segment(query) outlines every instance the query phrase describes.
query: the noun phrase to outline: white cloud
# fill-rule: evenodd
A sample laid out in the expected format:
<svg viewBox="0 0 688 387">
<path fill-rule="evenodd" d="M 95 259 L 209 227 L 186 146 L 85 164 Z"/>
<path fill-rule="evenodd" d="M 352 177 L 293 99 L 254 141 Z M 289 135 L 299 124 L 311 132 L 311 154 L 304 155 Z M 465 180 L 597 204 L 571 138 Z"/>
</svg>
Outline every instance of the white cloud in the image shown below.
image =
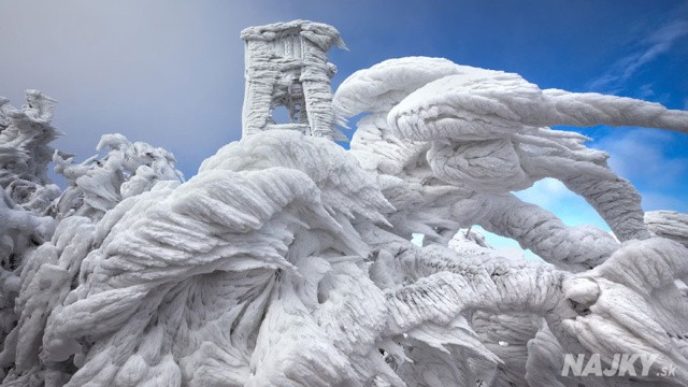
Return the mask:
<svg viewBox="0 0 688 387">
<path fill-rule="evenodd" d="M 595 147 L 604 150 L 610 154 L 609 165 L 616 173 L 632 181 L 648 183 L 656 187 L 667 186 L 679 181 L 688 174 L 688 158 L 680 157 L 670 157 L 665 151 L 672 146 L 675 134 L 671 132 L 653 129 L 639 129 L 617 128 L 612 135 L 607 136 L 594 144 Z"/>
<path fill-rule="evenodd" d="M 488 231 L 479 226 L 473 226 L 472 230 L 484 236 L 489 246 L 495 249 L 496 254 L 506 258 L 511 258 L 517 260 L 522 259 L 538 261 L 542 261 L 542 258 L 535 254 L 530 249 L 523 250 L 517 241 L 509 238 L 503 237 Z"/>
<path fill-rule="evenodd" d="M 531 188 L 515 193 L 523 201 L 535 204 L 551 212 L 557 216 L 566 224 L 570 226 L 587 225 L 591 225 L 599 228 L 605 230 L 609 229 L 605 222 L 593 208 L 580 196 L 572 192 L 562 183 L 556 179 L 549 178 L 536 182 Z"/>
<path fill-rule="evenodd" d="M 537 204 L 544 208 L 549 208 L 563 201 L 575 198 L 576 195 L 570 191 L 568 189 L 564 184 L 557 180 L 552 178 L 546 178 L 535 183 L 531 188 L 521 191 L 516 194 L 521 200 L 531 203 Z"/>
<path fill-rule="evenodd" d="M 417 246 L 423 246 L 424 236 L 425 238 L 424 234 L 417 233 L 413 233 L 411 242 Z"/>
<path fill-rule="evenodd" d="M 619 175 L 631 181 L 638 189 L 642 197 L 642 206 L 645 211 L 663 209 L 681 211 L 688 211 L 688 203 L 684 197 L 686 190 L 685 183 L 688 179 L 688 159 L 683 152 L 673 156 L 669 149 L 680 147 L 682 143 L 680 135 L 672 132 L 653 129 L 639 129 L 617 128 L 611 133 L 592 145 L 610 154 L 609 166 Z"/>
</svg>

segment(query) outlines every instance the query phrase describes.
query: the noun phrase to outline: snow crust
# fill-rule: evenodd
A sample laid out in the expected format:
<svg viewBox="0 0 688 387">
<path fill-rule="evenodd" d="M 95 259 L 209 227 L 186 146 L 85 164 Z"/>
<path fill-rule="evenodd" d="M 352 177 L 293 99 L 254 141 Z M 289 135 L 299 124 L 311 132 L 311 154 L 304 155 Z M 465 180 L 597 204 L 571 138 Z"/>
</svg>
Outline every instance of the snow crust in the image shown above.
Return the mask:
<svg viewBox="0 0 688 387">
<path fill-rule="evenodd" d="M 638 191 L 607 167 L 607 154 L 586 147 L 583 135 L 550 129 L 548 125 L 634 125 L 687 131 L 688 113 L 626 98 L 540 89 L 515 74 L 457 65 L 445 59 L 412 57 L 389 60 L 350 75 L 334 94 L 332 110 L 341 120 L 363 113 L 348 151 L 314 132 L 265 127 L 223 147 L 204 161 L 197 175 L 184 182 L 170 152 L 114 134 L 102 137 L 97 155 L 79 163 L 48 145 L 58 133 L 50 124 L 54 100 L 36 91 L 27 91 L 27 105 L 19 111 L 1 99 L 0 130 L 0 259 L 0 334 L 2 386 L 388 386 L 667 386 L 688 384 L 688 306 L 685 293 L 688 270 L 688 219 L 685 214 L 665 212 L 642 213 Z M 556 215 L 511 194 L 548 176 L 558 179 L 587 200 L 609 224 L 615 235 L 590 227 L 569 228 Z M 648 375 L 601 377 L 561 376 L 564 354 L 598 354 L 607 367 L 616 353 L 655 355 Z M 515 240 L 541 257 L 542 261 L 503 256 L 470 227 L 474 225 Z M 272 41 L 285 24 L 245 30 L 244 37 Z M 51 184 L 45 171 L 50 160 L 70 184 L 64 191 Z M 333 29 L 308 25 L 331 40 L 309 37 L 325 49 L 338 38 Z M 424 234 L 423 246 L 411 244 L 412 234 Z M 669 366 L 676 371 L 672 376 L 661 373 Z"/>
</svg>

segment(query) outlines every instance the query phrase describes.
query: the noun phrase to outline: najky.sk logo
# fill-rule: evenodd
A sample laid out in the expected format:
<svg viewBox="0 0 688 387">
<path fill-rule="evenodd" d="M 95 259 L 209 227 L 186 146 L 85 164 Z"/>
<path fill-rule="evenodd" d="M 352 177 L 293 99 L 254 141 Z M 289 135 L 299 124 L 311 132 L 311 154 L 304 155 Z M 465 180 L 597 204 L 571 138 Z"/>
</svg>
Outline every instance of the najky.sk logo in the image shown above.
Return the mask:
<svg viewBox="0 0 688 387">
<path fill-rule="evenodd" d="M 600 354 L 593 354 L 588 356 L 584 354 L 565 354 L 561 375 L 566 376 L 583 377 L 588 376 L 611 377 L 616 376 L 620 377 L 629 376 L 648 376 L 653 365 L 660 355 L 653 354 L 614 354 L 612 358 L 611 364 L 604 364 Z M 675 371 L 675 366 L 664 367 L 653 376 L 668 377 L 674 375 Z M 635 367 L 639 364 L 640 368 Z"/>
</svg>

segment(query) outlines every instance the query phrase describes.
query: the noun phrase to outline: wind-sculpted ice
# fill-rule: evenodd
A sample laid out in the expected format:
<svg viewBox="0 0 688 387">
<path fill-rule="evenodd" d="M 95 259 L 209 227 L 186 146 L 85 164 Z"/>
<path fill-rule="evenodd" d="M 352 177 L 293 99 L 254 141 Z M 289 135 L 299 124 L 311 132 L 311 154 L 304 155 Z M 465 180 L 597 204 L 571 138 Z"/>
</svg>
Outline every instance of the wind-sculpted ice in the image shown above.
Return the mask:
<svg viewBox="0 0 688 387">
<path fill-rule="evenodd" d="M 93 240 L 96 221 L 123 199 L 149 190 L 159 181 L 179 182 L 181 175 L 174 167 L 174 158 L 168 151 L 142 143 L 130 143 L 120 134 L 103 136 L 98 148 L 109 147 L 109 152 L 100 160 L 96 156 L 78 165 L 71 165 L 72 156 L 52 149 L 49 145 L 58 132 L 50 125 L 54 100 L 35 90 L 27 90 L 27 104 L 20 111 L 8 105 L 4 98 L 0 120 L 0 151 L 2 186 L 0 205 L 0 283 L 2 290 L 0 301 L 0 331 L 3 345 L 0 360 L 4 371 L 11 371 L 4 383 L 11 385 L 63 384 L 65 374 L 51 369 L 38 359 L 48 316 L 78 281 L 83 259 L 93 248 Z M 70 180 L 70 186 L 63 192 L 48 179 L 46 169 L 51 157 L 56 164 L 56 170 Z"/>
<path fill-rule="evenodd" d="M 59 187 L 50 184 L 47 175 L 47 164 L 50 162 L 53 150 L 48 144 L 56 138 L 58 133 L 50 124 L 53 113 L 55 101 L 51 98 L 36 90 L 26 90 L 26 104 L 19 110 L 10 105 L 8 99 L 0 97 L 0 185 L 14 202 L 22 207 L 35 212 L 42 212 L 59 193 Z"/>
<path fill-rule="evenodd" d="M 540 89 L 517 75 L 456 65 L 445 59 L 415 57 L 389 60 L 351 75 L 335 92 L 333 110 L 340 121 L 363 113 L 348 151 L 324 136 L 311 136 L 300 130 L 264 128 L 221 148 L 203 163 L 197 175 L 183 183 L 169 152 L 116 135 L 104 136 L 98 148 L 109 152 L 76 165 L 60 151 L 54 157 L 57 171 L 69 179 L 69 187 L 46 206 L 23 206 L 6 193 L 0 207 L 3 252 L 12 251 L 14 265 L 3 264 L 2 352 L 3 386 L 574 386 L 629 386 L 688 385 L 688 310 L 684 286 L 688 268 L 686 216 L 667 212 L 643 214 L 636 189 L 606 166 L 606 154 L 585 147 L 586 138 L 574 132 L 551 130 L 548 125 L 634 125 L 686 130 L 688 114 L 638 100 Z M 585 198 L 609 224 L 613 235 L 591 227 L 570 228 L 553 214 L 511 194 L 547 177 L 554 177 Z M 568 354 L 599 357 L 605 370 L 613 369 L 620 354 L 651 357 L 652 363 L 637 363 L 606 376 L 583 372 L 562 374 Z M 543 260 L 530 260 L 493 250 L 472 225 L 519 241 Z M 3 175 L 47 185 L 37 171 L 24 176 L 4 166 Z M 412 234 L 424 234 L 421 246 L 411 243 Z"/>
<path fill-rule="evenodd" d="M 64 159 L 57 151 L 53 157 L 56 172 L 64 176 L 70 184 L 61 197 L 55 204 L 54 210 L 59 218 L 73 215 L 87 216 L 97 220 L 123 199 L 149 190 L 159 181 L 180 181 L 182 177 L 181 173 L 175 169 L 175 158 L 171 153 L 161 148 L 156 148 L 146 143 L 140 142 L 131 143 L 122 134 L 103 135 L 96 149 L 100 151 L 105 148 L 109 149 L 107 154 L 99 159 L 97 155 L 90 158 L 79 164 L 72 164 L 72 157 Z"/>
<path fill-rule="evenodd" d="M 645 221 L 650 231 L 658 236 L 675 240 L 688 247 L 688 214 L 686 214 L 670 211 L 653 211 L 645 213 Z"/>
</svg>

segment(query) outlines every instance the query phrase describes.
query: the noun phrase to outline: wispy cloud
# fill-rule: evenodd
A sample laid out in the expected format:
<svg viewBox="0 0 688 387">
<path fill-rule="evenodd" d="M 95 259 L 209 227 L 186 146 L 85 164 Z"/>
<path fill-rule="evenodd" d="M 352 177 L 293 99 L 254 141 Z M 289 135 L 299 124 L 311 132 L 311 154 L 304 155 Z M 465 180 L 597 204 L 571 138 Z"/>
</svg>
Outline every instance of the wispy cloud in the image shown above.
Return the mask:
<svg viewBox="0 0 688 387">
<path fill-rule="evenodd" d="M 657 57 L 670 50 L 673 45 L 680 39 L 688 35 L 688 20 L 680 20 L 668 23 L 652 33 L 646 38 L 641 40 L 636 50 L 630 54 L 616 61 L 604 74 L 588 83 L 588 88 L 592 90 L 611 92 L 616 92 L 623 88 L 624 83 L 639 71 L 644 66 L 656 59 Z"/>
<path fill-rule="evenodd" d="M 688 178 L 688 158 L 682 153 L 671 150 L 682 146 L 681 135 L 670 132 L 648 129 L 638 129 L 616 128 L 613 134 L 609 134 L 593 144 L 595 148 L 603 149 L 610 154 L 609 165 L 615 172 L 631 181 L 640 191 L 643 198 L 643 209 L 648 210 L 665 209 L 679 211 L 687 211 L 688 205 L 684 199 L 688 188 L 684 183 Z"/>
<path fill-rule="evenodd" d="M 688 158 L 682 155 L 671 155 L 667 152 L 676 141 L 676 134 L 666 131 L 647 129 L 637 129 L 619 128 L 616 132 L 607 136 L 595 143 L 594 147 L 603 149 L 610 154 L 609 165 L 618 174 L 632 181 L 656 187 L 669 186 L 683 180 L 688 174 Z"/>
</svg>

